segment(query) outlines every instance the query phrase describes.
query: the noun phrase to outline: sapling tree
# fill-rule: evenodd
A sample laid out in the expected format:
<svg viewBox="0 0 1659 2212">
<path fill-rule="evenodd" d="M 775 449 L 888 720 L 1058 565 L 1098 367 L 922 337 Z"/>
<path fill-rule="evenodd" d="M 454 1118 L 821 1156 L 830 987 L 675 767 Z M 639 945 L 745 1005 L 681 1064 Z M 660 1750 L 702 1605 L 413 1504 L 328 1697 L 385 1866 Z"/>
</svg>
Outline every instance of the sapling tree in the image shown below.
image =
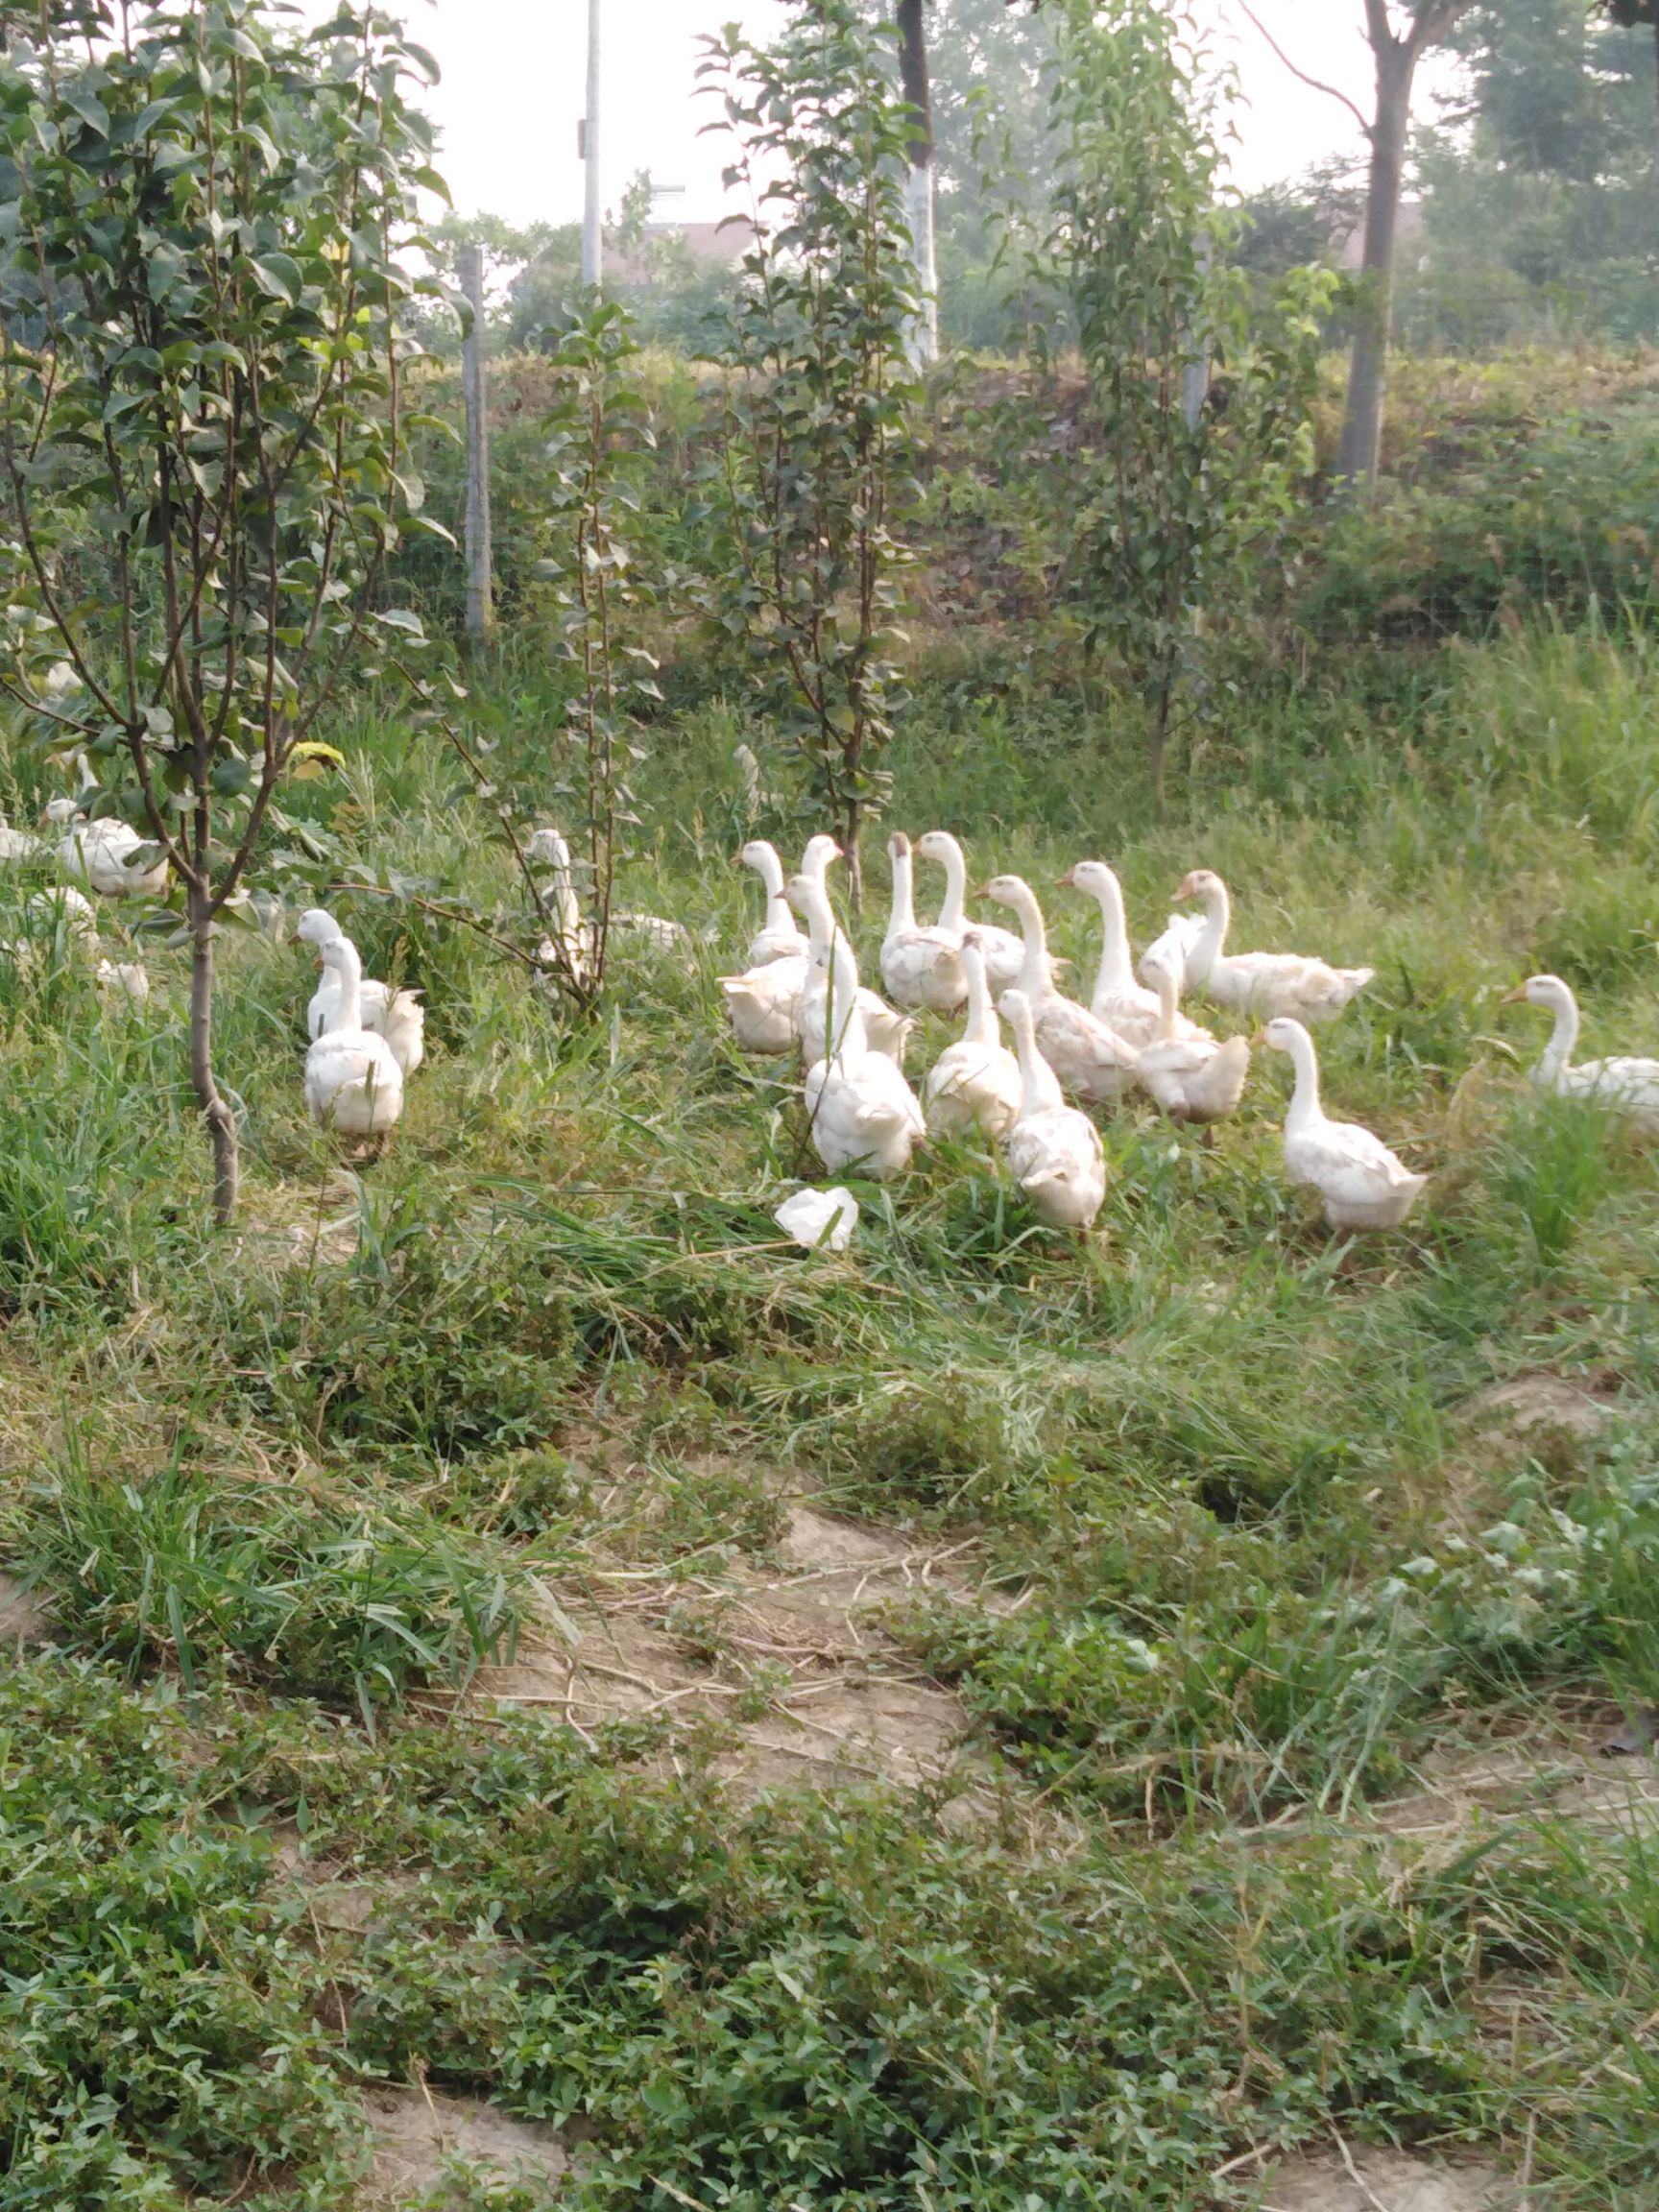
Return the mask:
<svg viewBox="0 0 1659 2212">
<path fill-rule="evenodd" d="M 229 1218 L 238 1193 L 238 1135 L 212 1056 L 215 935 L 238 902 L 283 778 L 318 752 L 317 723 L 369 637 L 420 631 L 413 613 L 375 606 L 378 581 L 401 529 L 421 526 L 421 489 L 401 461 L 404 348 L 398 321 L 415 292 L 434 287 L 406 267 L 415 187 L 434 188 L 428 126 L 405 96 L 436 67 L 377 8 L 344 5 L 316 28 L 262 0 L 131 0 L 131 4 L 40 8 L 0 60 L 0 484 L 9 562 L 5 683 L 53 747 L 84 757 L 99 781 L 88 804 L 144 830 L 169 862 L 191 948 L 190 1071 L 212 1144 L 215 1214 Z M 47 688 L 41 668 L 61 661 L 73 681 Z"/>
<path fill-rule="evenodd" d="M 638 637 L 638 613 L 653 595 L 637 564 L 634 531 L 639 518 L 638 469 L 654 443 L 647 401 L 632 368 L 639 349 L 625 308 L 589 299 L 572 316 L 553 361 L 557 399 L 547 426 L 555 488 L 552 532 L 556 551 L 538 569 L 554 582 L 561 613 L 560 648 L 570 663 L 573 681 L 565 711 L 569 765 L 559 786 L 575 802 L 577 833 L 586 851 L 591 907 L 590 944 L 573 948 L 555 933 L 555 973 L 564 990 L 579 1002 L 589 1004 L 603 987 L 610 945 L 615 866 L 628 832 L 638 824 L 629 779 L 643 751 L 637 702 L 661 698 L 654 677 L 658 662 Z"/>
<path fill-rule="evenodd" d="M 906 550 L 901 533 L 913 494 L 906 445 L 918 391 L 907 357 L 919 312 L 906 206 L 906 180 L 916 118 L 896 85 L 892 27 L 869 24 L 855 0 L 816 0 L 772 47 L 757 46 L 733 30 L 708 41 L 700 74 L 725 106 L 719 129 L 736 140 L 726 181 L 746 190 L 754 230 L 740 296 L 717 351 L 729 376 L 711 504 L 721 522 L 709 609 L 722 630 L 747 649 L 755 678 L 808 767 L 813 795 L 840 828 L 854 905 L 860 897 L 859 830 L 884 789 L 880 761 L 902 696 L 893 655 Z"/>
<path fill-rule="evenodd" d="M 1054 224 L 1038 259 L 1059 273 L 1069 291 L 1097 418 L 1092 471 L 1079 479 L 1074 583 L 1091 643 L 1113 655 L 1141 695 L 1146 711 L 1152 782 L 1162 804 L 1166 748 L 1195 670 L 1204 627 L 1246 604 L 1313 462 L 1311 410 L 1317 366 L 1318 312 L 1331 281 L 1317 271 L 1295 272 L 1265 303 L 1231 256 L 1239 220 L 1220 190 L 1223 84 L 1205 78 L 1193 17 L 1182 0 L 1070 0 L 1054 12 L 1060 46 L 1054 114 L 1061 144 Z"/>
</svg>

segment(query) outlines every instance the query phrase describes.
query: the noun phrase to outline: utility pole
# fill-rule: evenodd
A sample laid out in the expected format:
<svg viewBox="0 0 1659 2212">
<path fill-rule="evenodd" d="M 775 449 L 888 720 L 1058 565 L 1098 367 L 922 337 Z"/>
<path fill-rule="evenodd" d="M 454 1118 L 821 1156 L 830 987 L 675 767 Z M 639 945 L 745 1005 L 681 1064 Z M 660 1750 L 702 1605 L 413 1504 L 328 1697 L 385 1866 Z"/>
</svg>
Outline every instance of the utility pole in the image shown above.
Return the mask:
<svg viewBox="0 0 1659 2212">
<path fill-rule="evenodd" d="M 585 164 L 585 194 L 581 273 L 584 286 L 595 287 L 602 281 L 602 241 L 600 170 L 600 47 L 602 0 L 589 0 L 589 37 L 585 116 L 579 135 L 580 153 Z"/>
<path fill-rule="evenodd" d="M 493 626 L 492 534 L 490 497 L 482 246 L 472 243 L 461 249 L 460 269 L 461 284 L 471 308 L 469 326 L 464 345 L 464 384 L 467 470 L 465 517 L 466 602 L 466 632 L 470 647 L 486 643 Z"/>
</svg>

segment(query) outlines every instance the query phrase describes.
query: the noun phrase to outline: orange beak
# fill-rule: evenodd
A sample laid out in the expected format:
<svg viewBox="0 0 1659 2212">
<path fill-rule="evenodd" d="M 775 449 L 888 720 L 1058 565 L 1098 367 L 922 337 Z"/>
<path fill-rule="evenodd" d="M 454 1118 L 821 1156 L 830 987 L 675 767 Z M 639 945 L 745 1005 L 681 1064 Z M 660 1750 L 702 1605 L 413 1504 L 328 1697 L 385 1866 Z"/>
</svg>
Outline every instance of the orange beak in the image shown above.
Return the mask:
<svg viewBox="0 0 1659 2212">
<path fill-rule="evenodd" d="M 1070 868 L 1056 880 L 1056 887 L 1067 888 L 1074 886 L 1074 868 Z"/>
<path fill-rule="evenodd" d="M 1501 1006 L 1527 1002 L 1526 985 L 1521 985 L 1504 994 L 1499 1002 Z"/>
</svg>

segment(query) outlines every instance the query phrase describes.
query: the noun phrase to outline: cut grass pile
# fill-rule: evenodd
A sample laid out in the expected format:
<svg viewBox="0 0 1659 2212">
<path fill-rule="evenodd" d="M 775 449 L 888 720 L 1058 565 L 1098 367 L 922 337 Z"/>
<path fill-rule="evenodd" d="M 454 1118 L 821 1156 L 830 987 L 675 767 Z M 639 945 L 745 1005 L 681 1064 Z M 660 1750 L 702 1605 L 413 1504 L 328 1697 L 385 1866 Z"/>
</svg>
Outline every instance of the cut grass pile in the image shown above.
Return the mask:
<svg viewBox="0 0 1659 2212">
<path fill-rule="evenodd" d="M 1655 1866 L 1648 1839 L 1531 1802 L 1405 1833 L 1385 1808 L 1492 1743 L 1553 1745 L 1659 1698 L 1653 1163 L 1603 1116 L 1529 1093 L 1537 1017 L 1496 1001 L 1529 968 L 1557 966 L 1585 995 L 1586 1050 L 1659 1050 L 1659 818 L 1634 799 L 1659 777 L 1659 699 L 1643 647 L 1549 636 L 1468 650 L 1391 685 L 1374 666 L 1254 705 L 1194 775 L 1190 819 L 1148 823 L 1111 727 L 996 656 L 925 685 L 898 762 L 895 821 L 949 824 L 1044 889 L 1059 949 L 1087 966 L 1087 913 L 1047 885 L 1084 853 L 1119 865 L 1142 935 L 1194 862 L 1235 884 L 1240 940 L 1375 962 L 1379 981 L 1322 1041 L 1328 1094 L 1435 1177 L 1407 1234 L 1345 1247 L 1311 1222 L 1279 1167 L 1283 1072 L 1262 1056 L 1241 1117 L 1206 1142 L 1134 1107 L 1104 1127 L 1114 1181 L 1089 1245 L 1042 1232 L 986 1156 L 947 1144 L 866 1206 L 854 1250 L 834 1261 L 786 1246 L 769 1214 L 804 1158 L 789 1070 L 743 1061 L 721 1030 L 715 983 L 753 925 L 732 715 L 686 699 L 641 778 L 644 839 L 623 902 L 678 915 L 697 939 L 683 964 L 625 951 L 596 1022 L 572 1027 L 478 936 L 364 888 L 333 895 L 372 971 L 426 990 L 431 1053 L 387 1157 L 349 1174 L 303 1115 L 298 1069 L 310 971 L 290 944 L 228 942 L 218 1054 L 241 1113 L 250 1188 L 235 1235 L 206 1230 L 174 954 L 153 950 L 150 1006 L 108 1015 L 69 957 L 0 980 L 10 1134 L 0 1171 L 0 1498 L 7 1561 L 49 1602 L 58 1647 L 1 1674 L 0 2206 L 370 2203 L 360 2097 L 374 2083 L 420 2081 L 567 2131 L 566 2201 L 622 2207 L 1191 2207 L 1249 2203 L 1276 2146 L 1393 2136 L 1529 2172 L 1540 2206 L 1651 2203 Z M 971 1724 L 959 1756 L 923 1784 L 753 1792 L 744 1730 L 811 1712 L 708 1594 L 781 1555 L 788 1496 L 972 1563 L 864 1617 L 856 1635 L 953 1690 Z M 340 786 L 305 786 L 334 883 L 398 878 L 525 928 L 509 870 L 433 757 L 364 709 Z M 485 1693 L 516 1651 L 564 1638 L 644 1587 L 707 1696 L 642 1695 L 630 1719 L 591 1723 L 551 1701 L 510 1716 Z M 1495 1383 L 1566 1377 L 1590 1418 L 1527 1426 L 1481 1406 Z M 527 757 L 546 702 L 508 660 L 490 709 Z M 531 2184 L 473 2180 L 452 2202 L 532 2203 Z"/>
</svg>

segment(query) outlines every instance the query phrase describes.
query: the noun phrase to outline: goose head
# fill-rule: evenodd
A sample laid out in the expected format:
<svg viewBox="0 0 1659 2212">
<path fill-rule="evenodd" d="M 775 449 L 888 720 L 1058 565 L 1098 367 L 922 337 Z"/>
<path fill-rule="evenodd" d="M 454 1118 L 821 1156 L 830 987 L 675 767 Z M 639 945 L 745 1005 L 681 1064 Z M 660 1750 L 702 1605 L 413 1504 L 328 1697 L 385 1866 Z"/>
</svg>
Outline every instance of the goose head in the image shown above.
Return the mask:
<svg viewBox="0 0 1659 2212">
<path fill-rule="evenodd" d="M 1503 997 L 1499 1004 L 1528 1003 L 1545 1009 L 1554 1014 L 1575 1008 L 1575 999 L 1571 988 L 1563 979 L 1551 974 L 1534 974 Z"/>
<path fill-rule="evenodd" d="M 1302 1022 L 1290 1017 L 1281 1016 L 1271 1020 L 1249 1040 L 1253 1046 L 1264 1046 L 1293 1057 L 1303 1050 L 1311 1051 L 1311 1040 L 1309 1032 Z"/>
<path fill-rule="evenodd" d="M 960 856 L 959 841 L 949 831 L 931 830 L 923 834 L 915 843 L 914 852 L 922 858 L 946 864 Z"/>
<path fill-rule="evenodd" d="M 556 828 L 544 827 L 533 832 L 525 847 L 525 857 L 531 861 L 541 861 L 565 868 L 569 867 L 569 848 L 564 835 Z"/>
<path fill-rule="evenodd" d="M 843 857 L 843 850 L 835 838 L 826 833 L 818 833 L 809 840 L 804 852 L 801 867 L 802 874 L 822 878 L 830 862 Z"/>
<path fill-rule="evenodd" d="M 312 908 L 301 913 L 296 926 L 295 935 L 300 940 L 320 950 L 344 935 L 340 924 L 326 910 Z"/>
<path fill-rule="evenodd" d="M 1196 869 L 1187 873 L 1172 896 L 1178 901 L 1199 900 L 1207 902 L 1225 895 L 1225 885 L 1215 873 L 1207 869 Z"/>
<path fill-rule="evenodd" d="M 977 895 L 1003 905 L 1020 910 L 1035 903 L 1035 898 L 1028 884 L 1021 878 L 1011 875 L 999 875 L 991 878 Z"/>
</svg>

